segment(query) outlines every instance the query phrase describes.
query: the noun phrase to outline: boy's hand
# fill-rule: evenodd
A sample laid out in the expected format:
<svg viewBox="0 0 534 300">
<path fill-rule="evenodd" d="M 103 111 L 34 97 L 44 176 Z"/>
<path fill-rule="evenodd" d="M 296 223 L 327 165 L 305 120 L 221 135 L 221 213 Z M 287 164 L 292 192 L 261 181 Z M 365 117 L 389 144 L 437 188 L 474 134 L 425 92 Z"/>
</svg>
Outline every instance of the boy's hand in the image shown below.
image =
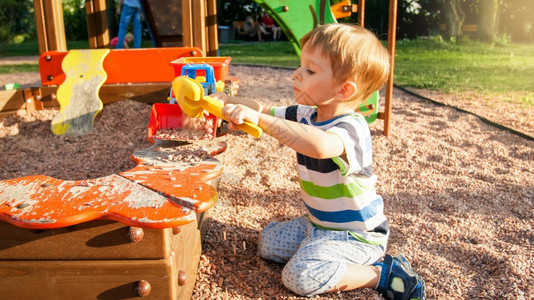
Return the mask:
<svg viewBox="0 0 534 300">
<path fill-rule="evenodd" d="M 261 112 L 265 113 L 265 109 L 263 105 L 259 102 L 252 99 L 231 96 L 223 92 L 217 92 L 212 94 L 209 96 L 221 102 L 226 105 L 228 104 L 241 105 L 245 106 L 254 110 L 261 113 Z"/>
<path fill-rule="evenodd" d="M 230 96 L 224 92 L 217 92 L 215 93 L 209 95 L 209 96 L 223 103 L 224 104 L 231 103 L 230 100 Z"/>
<path fill-rule="evenodd" d="M 238 104 L 237 105 L 231 104 L 226 104 L 222 111 L 226 118 L 230 121 L 229 128 L 233 130 L 238 130 L 235 125 L 243 124 L 244 120 L 249 122 L 257 125 L 259 121 L 259 112 L 252 109 L 246 106 Z"/>
</svg>

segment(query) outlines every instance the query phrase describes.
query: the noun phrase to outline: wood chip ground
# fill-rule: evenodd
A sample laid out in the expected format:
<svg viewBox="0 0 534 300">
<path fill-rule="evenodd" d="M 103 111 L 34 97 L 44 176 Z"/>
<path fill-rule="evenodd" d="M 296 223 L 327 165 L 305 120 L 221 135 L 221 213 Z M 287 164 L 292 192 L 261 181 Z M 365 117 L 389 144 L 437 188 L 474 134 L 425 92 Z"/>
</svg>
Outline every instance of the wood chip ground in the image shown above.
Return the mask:
<svg viewBox="0 0 534 300">
<path fill-rule="evenodd" d="M 385 198 L 385 212 L 390 221 L 391 233 L 388 248 L 389 254 L 403 253 L 426 281 L 428 299 L 534 299 L 534 142 L 481 122 L 477 117 L 434 104 L 395 89 L 391 124 L 392 134 L 388 137 L 382 136 L 383 122 L 379 120 L 371 125 L 374 150 L 374 171 L 379 177 L 377 190 Z M 270 222 L 295 218 L 305 212 L 298 195 L 298 184 L 295 169 L 295 153 L 268 136 L 256 139 L 242 132 L 217 138 L 227 142 L 228 150 L 217 157 L 225 167 L 219 181 L 219 202 L 211 213 L 193 299 L 302 299 L 284 288 L 280 281 L 281 265 L 263 260 L 256 256 L 257 234 Z M 34 174 L 44 174 L 63 179 L 81 179 L 98 177 L 127 170 L 135 164 L 129 160 L 133 151 L 151 146 L 146 140 L 150 106 L 132 101 L 121 101 L 106 106 L 95 122 L 95 132 L 75 139 L 55 136 L 50 132 L 50 122 L 55 112 L 44 112 L 34 115 L 21 114 L 0 120 L 0 180 Z M 291 71 L 264 67 L 231 66 L 230 73 L 241 80 L 239 95 L 259 98 L 273 105 L 292 104 Z M 322 295 L 313 299 L 382 299 L 374 290 L 364 290 Z M 512 124 L 497 114 L 492 120 L 521 127 L 522 132 L 533 132 L 532 116 L 525 116 L 531 120 Z M 20 83 L 35 84 L 39 77 L 34 73 L 25 73 L 17 79 Z"/>
</svg>

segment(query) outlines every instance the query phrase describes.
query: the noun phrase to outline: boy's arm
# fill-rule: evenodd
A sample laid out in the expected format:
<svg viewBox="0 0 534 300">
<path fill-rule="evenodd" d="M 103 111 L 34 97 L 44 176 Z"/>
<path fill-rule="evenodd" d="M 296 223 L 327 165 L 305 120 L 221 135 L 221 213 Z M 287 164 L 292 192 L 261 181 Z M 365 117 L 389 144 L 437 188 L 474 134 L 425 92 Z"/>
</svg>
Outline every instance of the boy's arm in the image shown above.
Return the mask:
<svg viewBox="0 0 534 300">
<path fill-rule="evenodd" d="M 210 95 L 210 97 L 223 102 L 225 104 L 233 104 L 235 105 L 240 104 L 248 107 L 258 112 L 268 114 L 270 110 L 270 107 L 267 107 L 258 101 L 251 99 L 247 98 L 230 96 L 223 92 L 217 92 L 215 93 Z"/>
<path fill-rule="evenodd" d="M 299 153 L 311 157 L 321 159 L 330 158 L 340 156 L 344 153 L 344 146 L 340 137 L 333 133 L 329 133 L 308 125 L 279 118 L 270 115 L 270 111 L 271 107 L 265 106 L 261 103 L 255 100 L 246 98 L 230 96 L 223 92 L 219 92 L 211 95 L 210 96 L 223 102 L 225 105 L 223 112 L 228 119 L 236 124 L 241 124 L 245 120 L 251 122 L 260 126 L 264 132 L 270 135 Z"/>
<path fill-rule="evenodd" d="M 289 146 L 297 152 L 306 156 L 319 159 L 324 159 L 341 156 L 344 152 L 344 146 L 340 137 L 333 133 L 326 132 L 312 126 L 275 117 L 268 114 L 260 114 L 258 124 L 265 132 L 285 145 Z"/>
<path fill-rule="evenodd" d="M 261 113 L 245 105 L 240 104 L 226 104 L 223 110 L 224 115 L 232 122 L 236 124 L 241 124 L 245 120 L 259 125 L 265 133 L 270 135 L 299 153 L 314 158 L 323 159 L 341 156 L 344 152 L 344 146 L 340 137 L 333 133 L 326 132 L 311 126 L 275 117 L 265 113 Z"/>
</svg>

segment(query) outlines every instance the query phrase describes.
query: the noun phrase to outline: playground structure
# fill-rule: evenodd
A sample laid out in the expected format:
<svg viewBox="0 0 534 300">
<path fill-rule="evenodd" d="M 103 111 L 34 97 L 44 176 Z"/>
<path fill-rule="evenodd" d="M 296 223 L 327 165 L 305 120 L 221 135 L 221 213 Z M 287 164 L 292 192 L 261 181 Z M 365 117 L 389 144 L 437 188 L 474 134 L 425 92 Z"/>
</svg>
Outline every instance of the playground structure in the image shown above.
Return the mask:
<svg viewBox="0 0 534 300">
<path fill-rule="evenodd" d="M 93 180 L 65 181 L 39 175 L 0 181 L 0 221 L 0 236 L 8 243 L 0 247 L 0 267 L 10 270 L 3 280 L 7 283 L 0 290 L 1 294 L 24 298 L 67 296 L 73 291 L 95 298 L 150 296 L 155 298 L 186 299 L 191 296 L 201 250 L 201 241 L 208 210 L 215 205 L 217 176 L 222 173 L 222 166 L 213 158 L 193 166 L 178 162 L 164 163 L 156 158 L 172 150 L 172 145 L 164 141 L 154 141 L 156 145 L 131 155 L 137 166 L 131 170 Z M 181 9 L 182 35 L 173 35 L 154 25 L 151 32 L 158 46 L 177 43 L 180 47 L 103 51 L 96 62 L 89 60 L 85 67 L 98 65 L 103 78 L 87 88 L 93 92 L 88 97 L 102 102 L 96 109 L 66 116 L 66 120 L 75 120 L 84 116 L 92 121 L 102 105 L 127 98 L 143 102 L 159 104 L 166 99 L 176 74 L 168 64 L 173 61 L 202 59 L 218 51 L 217 39 L 215 1 L 174 1 L 175 6 L 167 6 L 169 1 L 143 0 L 148 19 L 159 20 L 157 6 Z M 42 87 L 8 91 L 0 99 L 2 106 L 0 117 L 22 108 L 32 111 L 50 107 L 64 107 L 75 103 L 68 101 L 64 103 L 61 88 L 72 92 L 77 84 L 88 81 L 95 70 L 86 68 L 69 75 L 70 71 L 83 65 L 70 58 L 76 51 L 67 51 L 59 0 L 34 0 L 41 56 L 39 60 Z M 306 10 L 304 15 L 296 14 L 298 21 L 313 15 L 311 27 L 335 21 L 324 1 L 288 1 L 287 5 L 274 6 L 274 1 L 256 1 L 268 10 L 283 27 L 298 53 L 300 36 L 306 32 L 294 29 L 296 22 L 290 18 L 289 12 Z M 91 49 L 107 48 L 109 41 L 105 20 L 105 0 L 86 1 Z M 388 135 L 392 78 L 392 67 L 390 79 L 391 88 L 386 87 L 386 112 L 374 114 L 370 122 L 376 117 L 384 119 L 384 133 Z M 351 13 L 356 9 L 348 0 L 332 8 L 339 14 Z M 363 106 L 362 113 L 370 115 L 378 110 L 378 97 Z M 225 150 L 226 145 L 213 142 L 208 145 L 212 156 Z M 37 290 L 23 288 L 38 280 L 44 284 Z M 227 73 L 228 64 L 217 77 L 223 82 Z M 66 126 L 59 126 L 55 134 L 66 134 Z M 74 245 L 70 251 L 62 248 L 64 244 Z M 390 0 L 391 5 L 396 11 L 396 0 Z M 394 33 L 390 49 L 394 53 Z M 366 2 L 361 0 L 360 11 Z M 85 50 L 93 55 L 96 50 Z M 70 275 L 74 270 L 79 276 Z M 58 289 L 58 279 L 62 287 Z"/>
<path fill-rule="evenodd" d="M 216 56 L 218 48 L 216 12 L 216 0 L 204 0 L 200 1 L 192 0 L 141 0 L 155 46 L 160 47 L 178 46 L 199 48 L 208 56 Z M 48 51 L 67 51 L 61 0 L 34 0 L 37 33 L 39 42 L 39 50 L 41 54 Z M 105 0 L 86 0 L 86 14 L 90 48 L 109 48 L 110 39 L 106 15 L 107 6 Z"/>
<path fill-rule="evenodd" d="M 166 45 L 198 48 L 208 56 L 218 56 L 218 40 L 216 0 L 174 0 L 170 1 L 160 0 L 142 0 L 146 16 L 155 45 L 159 47 Z M 361 26 L 365 26 L 365 0 L 359 0 L 358 4 L 354 4 L 349 0 L 345 0 L 329 7 L 327 0 L 280 1 L 272 0 L 255 0 L 259 5 L 270 13 L 273 18 L 280 26 L 298 54 L 300 53 L 300 38 L 317 25 L 334 22 L 338 19 L 349 16 L 353 13 L 358 12 L 358 22 Z M 35 11 L 40 53 L 51 51 L 66 51 L 66 44 L 65 33 L 62 15 L 61 0 L 34 0 Z M 379 106 L 369 102 L 363 110 L 364 115 L 368 110 L 374 111 L 377 118 L 384 121 L 384 135 L 390 135 L 391 102 L 393 90 L 397 9 L 397 0 L 389 0 L 388 37 L 388 49 L 391 59 L 391 67 L 384 98 L 384 110 L 379 112 Z M 90 48 L 108 48 L 110 39 L 106 18 L 106 0 L 87 0 L 86 7 Z"/>
</svg>

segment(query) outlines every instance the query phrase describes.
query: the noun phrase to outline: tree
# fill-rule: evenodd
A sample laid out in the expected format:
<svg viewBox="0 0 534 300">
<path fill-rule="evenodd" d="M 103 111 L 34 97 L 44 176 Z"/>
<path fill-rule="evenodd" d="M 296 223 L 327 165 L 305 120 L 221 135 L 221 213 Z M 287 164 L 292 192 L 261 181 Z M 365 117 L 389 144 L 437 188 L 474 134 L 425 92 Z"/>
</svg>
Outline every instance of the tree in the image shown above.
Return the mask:
<svg viewBox="0 0 534 300">
<path fill-rule="evenodd" d="M 493 41 L 498 34 L 499 10 L 499 0 L 486 0 L 482 1 L 479 1 L 478 12 L 479 10 L 477 26 L 478 36 L 481 40 L 488 41 Z"/>
<path fill-rule="evenodd" d="M 444 11 L 446 23 L 446 27 L 447 37 L 457 37 L 463 34 L 462 28 L 464 24 L 465 19 L 465 15 L 464 11 L 462 7 L 462 2 L 465 0 L 444 0 Z"/>
<path fill-rule="evenodd" d="M 419 36 L 428 36 L 432 30 L 439 28 L 441 23 L 440 10 L 443 7 L 439 0 L 400 0 L 398 4 L 398 10 L 397 25 L 398 29 L 397 36 L 400 38 L 415 38 Z M 386 7 L 385 9 L 388 13 L 387 1 L 380 0 L 380 2 L 385 3 Z"/>
<path fill-rule="evenodd" d="M 85 4 L 85 0 L 62 0 L 63 14 L 64 21 L 65 27 L 65 34 L 67 40 L 87 40 L 88 36 L 86 18 Z"/>
<path fill-rule="evenodd" d="M 35 28 L 34 25 L 35 21 L 31 16 L 33 13 L 33 1 L 29 0 L 22 1 L 18 0 L 0 0 L 0 43 L 6 43 L 13 42 L 15 36 L 19 34 L 28 34 L 28 28 Z"/>
</svg>

